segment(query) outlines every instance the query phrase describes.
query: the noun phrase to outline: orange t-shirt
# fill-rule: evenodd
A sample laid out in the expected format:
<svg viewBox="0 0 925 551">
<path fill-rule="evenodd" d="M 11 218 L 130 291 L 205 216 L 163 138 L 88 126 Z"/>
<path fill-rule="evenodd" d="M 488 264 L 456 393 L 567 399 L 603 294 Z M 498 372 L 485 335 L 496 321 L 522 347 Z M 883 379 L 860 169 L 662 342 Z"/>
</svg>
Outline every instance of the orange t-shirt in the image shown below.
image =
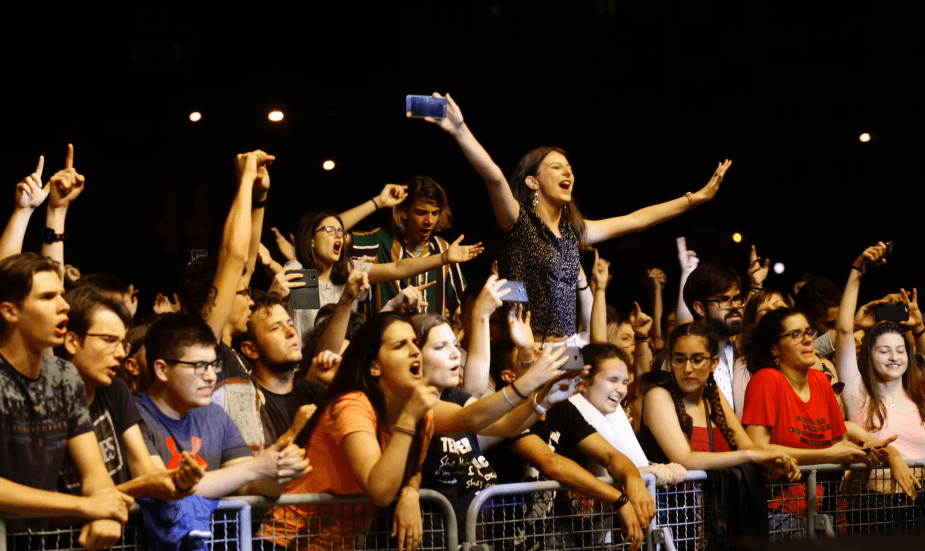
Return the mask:
<svg viewBox="0 0 925 551">
<path fill-rule="evenodd" d="M 291 482 L 285 489 L 285 494 L 305 494 L 328 493 L 338 495 L 352 495 L 363 494 L 363 490 L 350 468 L 346 455 L 341 444 L 348 433 L 365 432 L 378 436 L 376 413 L 366 395 L 358 391 L 344 395 L 326 409 L 306 448 L 306 455 L 313 470 L 307 475 Z M 376 507 L 370 502 L 345 504 L 277 507 L 271 510 L 271 517 L 265 521 L 260 536 L 291 549 L 354 549 L 364 547 L 364 528 L 372 518 Z M 428 411 L 425 421 L 425 432 L 418 468 L 422 463 L 434 430 L 433 413 Z M 382 451 L 386 451 L 387 443 L 381 436 L 379 440 Z"/>
</svg>

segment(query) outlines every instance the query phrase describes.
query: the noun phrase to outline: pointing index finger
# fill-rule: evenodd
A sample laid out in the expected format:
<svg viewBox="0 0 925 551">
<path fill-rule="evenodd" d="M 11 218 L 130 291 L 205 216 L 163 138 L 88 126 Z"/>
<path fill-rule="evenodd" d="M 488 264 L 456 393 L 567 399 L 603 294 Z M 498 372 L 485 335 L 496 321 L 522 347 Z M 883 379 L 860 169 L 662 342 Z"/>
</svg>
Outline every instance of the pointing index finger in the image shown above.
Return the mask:
<svg viewBox="0 0 925 551">
<path fill-rule="evenodd" d="M 68 169 L 73 168 L 74 160 L 74 146 L 69 143 L 68 146 L 68 150 L 66 158 L 66 163 L 65 168 Z"/>
<path fill-rule="evenodd" d="M 419 286 L 415 286 L 414 288 L 419 291 L 423 291 L 435 285 L 436 285 L 437 281 L 436 280 Z"/>
<path fill-rule="evenodd" d="M 35 172 L 36 175 L 40 178 L 41 178 L 44 166 L 44 156 L 40 155 Z"/>
</svg>

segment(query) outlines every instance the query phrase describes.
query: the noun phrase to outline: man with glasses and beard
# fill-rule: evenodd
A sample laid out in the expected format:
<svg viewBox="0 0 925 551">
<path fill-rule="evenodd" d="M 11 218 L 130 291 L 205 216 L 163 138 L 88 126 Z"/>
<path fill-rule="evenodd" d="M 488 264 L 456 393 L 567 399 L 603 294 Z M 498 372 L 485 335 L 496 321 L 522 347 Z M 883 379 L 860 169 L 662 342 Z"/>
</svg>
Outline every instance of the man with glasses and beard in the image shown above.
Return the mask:
<svg viewBox="0 0 925 551">
<path fill-rule="evenodd" d="M 734 269 L 724 265 L 711 263 L 701 263 L 691 273 L 683 287 L 683 301 L 697 322 L 709 325 L 716 333 L 720 340 L 719 355 L 719 363 L 713 374 L 717 385 L 731 406 L 735 407 L 732 387 L 733 365 L 738 353 L 732 338 L 743 331 L 743 310 L 744 296 L 741 291 L 741 279 Z"/>
</svg>

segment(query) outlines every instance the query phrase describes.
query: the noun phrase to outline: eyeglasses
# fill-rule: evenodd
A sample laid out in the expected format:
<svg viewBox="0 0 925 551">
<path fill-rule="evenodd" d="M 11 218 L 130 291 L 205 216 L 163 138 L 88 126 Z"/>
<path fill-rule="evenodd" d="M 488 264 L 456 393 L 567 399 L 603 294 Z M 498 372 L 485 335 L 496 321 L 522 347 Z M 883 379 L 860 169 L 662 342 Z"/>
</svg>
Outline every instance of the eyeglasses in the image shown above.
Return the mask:
<svg viewBox="0 0 925 551">
<path fill-rule="evenodd" d="M 252 298 L 253 290 L 250 286 L 246 288 L 241 290 L 236 291 L 237 296 L 238 295 L 242 295 L 248 298 Z"/>
<path fill-rule="evenodd" d="M 808 336 L 812 340 L 816 340 L 817 332 L 811 328 L 808 328 L 804 330 L 795 330 L 784 334 L 778 337 L 778 340 L 784 339 L 788 336 L 790 338 L 792 343 L 797 344 L 803 343 Z"/>
<path fill-rule="evenodd" d="M 215 373 L 220 373 L 222 370 L 223 364 L 222 360 L 216 360 L 212 362 L 195 362 L 170 359 L 165 359 L 162 361 L 169 363 L 180 364 L 194 368 L 193 371 L 196 375 L 203 375 L 209 367 L 212 367 Z"/>
<path fill-rule="evenodd" d="M 83 336 L 90 337 L 95 337 L 100 339 L 104 342 L 108 344 L 108 351 L 112 352 L 116 350 L 120 343 L 127 358 L 131 350 L 131 343 L 122 341 L 121 337 L 115 335 L 103 334 L 95 334 L 87 333 Z"/>
<path fill-rule="evenodd" d="M 708 299 L 707 302 L 713 302 L 717 303 L 717 307 L 723 310 L 727 310 L 731 308 L 735 303 L 739 306 L 743 305 L 744 298 L 742 294 L 731 297 L 727 296 L 722 296 L 718 298 L 714 299 Z"/>
<path fill-rule="evenodd" d="M 316 229 L 314 233 L 317 233 L 321 231 L 325 231 L 328 235 L 332 237 L 344 232 L 343 228 L 339 228 L 331 225 L 326 225 Z"/>
<path fill-rule="evenodd" d="M 695 369 L 702 367 L 707 361 L 711 359 L 709 356 L 697 356 L 689 357 L 682 355 L 672 355 L 669 360 L 670 365 L 674 368 L 684 368 L 689 361 Z"/>
</svg>

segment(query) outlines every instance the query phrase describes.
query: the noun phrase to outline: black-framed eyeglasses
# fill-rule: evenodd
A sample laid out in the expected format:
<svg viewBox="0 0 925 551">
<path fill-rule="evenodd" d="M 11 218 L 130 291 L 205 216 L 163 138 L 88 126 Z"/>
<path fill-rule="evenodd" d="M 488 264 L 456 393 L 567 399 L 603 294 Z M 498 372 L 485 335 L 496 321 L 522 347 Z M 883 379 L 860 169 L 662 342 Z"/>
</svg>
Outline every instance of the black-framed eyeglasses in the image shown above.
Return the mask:
<svg viewBox="0 0 925 551">
<path fill-rule="evenodd" d="M 314 233 L 317 233 L 321 231 L 325 231 L 329 236 L 335 236 L 344 232 L 343 228 L 339 228 L 332 225 L 326 225 L 316 229 Z"/>
<path fill-rule="evenodd" d="M 131 343 L 123 341 L 121 337 L 115 335 L 86 333 L 84 337 L 95 337 L 100 339 L 108 345 L 108 349 L 110 352 L 116 350 L 118 345 L 121 344 L 127 358 L 129 356 L 131 349 Z"/>
<path fill-rule="evenodd" d="M 744 302 L 744 298 L 742 294 L 731 297 L 727 296 L 722 296 L 715 299 L 708 299 L 707 302 L 713 302 L 717 304 L 717 307 L 723 310 L 727 310 L 731 308 L 735 304 L 739 306 L 742 306 Z"/>
<path fill-rule="evenodd" d="M 247 288 L 236 291 L 236 294 L 241 295 L 242 295 L 248 298 L 252 298 L 253 290 L 251 287 L 247 287 Z"/>
<path fill-rule="evenodd" d="M 674 355 L 669 358 L 670 365 L 674 368 L 682 368 L 686 366 L 687 362 L 690 362 L 695 369 L 702 367 L 705 363 L 711 359 L 710 356 L 699 356 L 688 357 L 680 354 L 678 355 Z"/>
<path fill-rule="evenodd" d="M 779 336 L 778 341 L 789 337 L 794 344 L 799 344 L 805 341 L 806 337 L 810 337 L 810 340 L 816 340 L 817 332 L 811 328 L 808 328 L 804 330 L 795 330 Z"/>
<path fill-rule="evenodd" d="M 212 367 L 215 373 L 221 373 L 223 366 L 222 360 L 218 359 L 212 362 L 195 362 L 171 359 L 163 359 L 164 362 L 184 365 L 185 366 L 192 367 L 193 371 L 196 375 L 203 375 L 209 367 Z"/>
</svg>

